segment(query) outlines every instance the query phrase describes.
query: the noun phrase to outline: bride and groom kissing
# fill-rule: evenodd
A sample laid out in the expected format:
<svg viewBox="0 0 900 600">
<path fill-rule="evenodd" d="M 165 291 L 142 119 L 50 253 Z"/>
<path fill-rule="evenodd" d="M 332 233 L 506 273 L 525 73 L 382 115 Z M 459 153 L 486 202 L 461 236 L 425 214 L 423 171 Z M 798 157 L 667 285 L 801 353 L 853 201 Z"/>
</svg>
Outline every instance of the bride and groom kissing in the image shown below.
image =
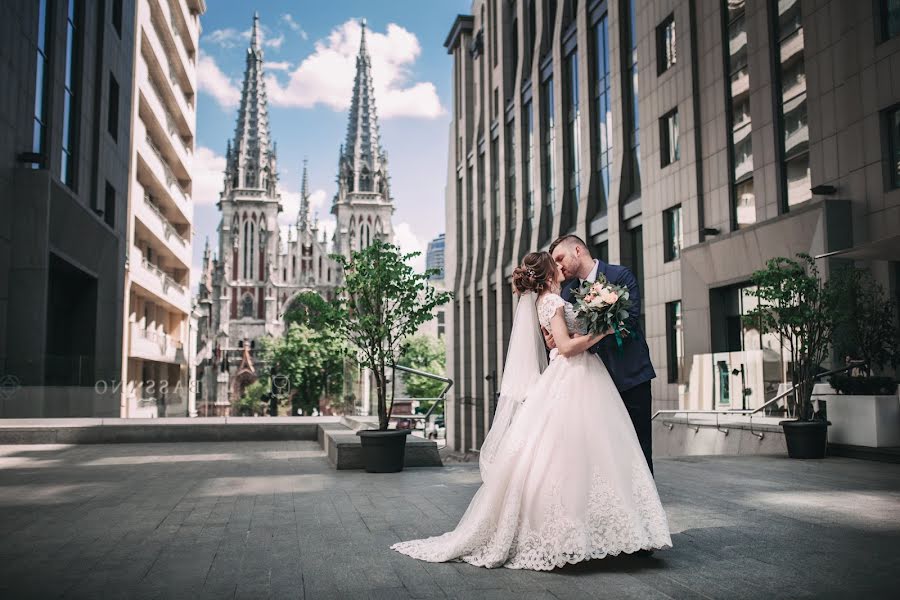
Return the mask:
<svg viewBox="0 0 900 600">
<path fill-rule="evenodd" d="M 547 571 L 571 563 L 625 553 L 646 554 L 672 545 L 666 516 L 652 476 L 650 411 L 651 401 L 650 380 L 656 376 L 639 325 L 640 289 L 630 269 L 593 259 L 583 240 L 571 234 L 554 241 L 547 252 L 530 252 L 513 272 L 513 285 L 519 296 L 510 337 L 496 413 L 478 456 L 482 483 L 455 529 L 438 536 L 395 543 L 390 548 L 414 558 L 431 562 L 462 561 L 478 566 Z M 630 302 L 624 324 L 626 332 L 581 333 L 576 322 L 575 297 L 583 282 L 599 279 L 627 291 Z"/>
</svg>

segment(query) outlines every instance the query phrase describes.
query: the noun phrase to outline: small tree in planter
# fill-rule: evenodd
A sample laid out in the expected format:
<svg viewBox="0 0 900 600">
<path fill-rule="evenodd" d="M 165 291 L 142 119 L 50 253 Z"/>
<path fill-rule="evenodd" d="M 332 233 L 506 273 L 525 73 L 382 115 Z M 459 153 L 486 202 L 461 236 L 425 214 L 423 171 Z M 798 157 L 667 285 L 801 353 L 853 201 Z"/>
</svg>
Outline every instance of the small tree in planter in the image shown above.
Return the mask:
<svg viewBox="0 0 900 600">
<path fill-rule="evenodd" d="M 399 247 L 377 240 L 363 250 L 353 252 L 349 260 L 340 255 L 333 256 L 343 270 L 343 284 L 338 290 L 338 317 L 335 324 L 339 334 L 358 350 L 360 362 L 373 372 L 377 401 L 380 436 L 360 431 L 364 443 L 377 440 L 379 444 L 388 444 L 389 437 L 408 434 L 410 430 L 388 431 L 394 395 L 395 371 L 405 339 L 414 333 L 424 323 L 432 319 L 435 308 L 449 301 L 451 293 L 439 292 L 427 282 L 434 270 L 418 273 L 406 262 L 420 253 L 400 254 Z M 391 457 L 394 464 L 367 464 L 368 471 L 389 471 L 402 469 L 405 435 L 399 438 L 399 457 L 395 448 Z M 378 458 L 380 454 L 369 450 L 366 458 Z M 388 382 L 391 386 L 389 403 Z"/>
<path fill-rule="evenodd" d="M 827 422 L 813 420 L 812 394 L 818 369 L 827 356 L 835 322 L 836 296 L 831 286 L 821 280 L 813 259 L 807 254 L 797 254 L 797 260 L 779 257 L 767 261 L 766 268 L 755 272 L 751 278 L 757 289 L 747 292 L 759 299 L 759 305 L 744 317 L 745 323 L 758 328 L 762 334 L 770 332 L 779 334 L 790 353 L 792 369 L 791 376 L 795 389 L 794 400 L 788 403 L 797 421 L 783 421 L 789 454 L 794 457 L 824 457 L 827 443 Z"/>
<path fill-rule="evenodd" d="M 837 272 L 833 278 L 838 299 L 838 322 L 835 329 L 833 341 L 836 355 L 840 357 L 851 357 L 865 362 L 863 369 L 865 377 L 857 377 L 850 375 L 836 375 L 831 378 L 832 386 L 841 393 L 872 395 L 883 393 L 892 394 L 897 389 L 892 377 L 870 377 L 874 368 L 880 371 L 888 366 L 896 368 L 900 361 L 900 332 L 895 321 L 896 303 L 886 298 L 883 288 L 875 279 L 869 270 L 847 267 Z"/>
</svg>

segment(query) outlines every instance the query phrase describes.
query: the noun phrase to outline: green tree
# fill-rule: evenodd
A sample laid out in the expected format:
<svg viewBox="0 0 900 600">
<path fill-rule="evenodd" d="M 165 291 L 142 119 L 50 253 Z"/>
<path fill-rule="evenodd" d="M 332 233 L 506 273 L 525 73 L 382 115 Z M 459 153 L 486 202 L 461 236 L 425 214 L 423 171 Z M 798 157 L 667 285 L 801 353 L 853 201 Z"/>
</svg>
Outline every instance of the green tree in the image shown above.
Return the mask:
<svg viewBox="0 0 900 600">
<path fill-rule="evenodd" d="M 324 395 L 332 393 L 341 394 L 343 379 L 343 358 L 346 353 L 346 346 L 333 330 L 325 328 L 317 331 L 308 326 L 294 322 L 289 324 L 283 337 L 264 344 L 264 355 L 274 381 L 287 390 L 291 403 L 291 414 L 296 416 L 298 408 L 302 409 L 305 416 L 311 414 L 312 410 L 320 408 L 320 401 Z"/>
<path fill-rule="evenodd" d="M 393 404 L 394 390 L 393 382 L 388 406 L 387 381 L 395 382 L 395 370 L 404 340 L 416 332 L 419 326 L 433 318 L 434 309 L 450 300 L 451 293 L 439 292 L 428 283 L 428 278 L 435 270 L 417 274 L 407 261 L 420 253 L 401 254 L 398 247 L 376 239 L 371 245 L 360 251 L 353 252 L 349 260 L 341 255 L 333 255 L 343 271 L 344 282 L 338 291 L 339 317 L 335 320 L 338 333 L 358 350 L 360 362 L 371 369 L 375 382 L 380 430 L 387 430 Z"/>
<path fill-rule="evenodd" d="M 265 395 L 269 390 L 269 382 L 267 378 L 261 378 L 246 387 L 243 394 L 238 402 L 237 409 L 238 416 L 250 416 L 267 414 L 268 404 L 265 399 Z"/>
<path fill-rule="evenodd" d="M 897 304 L 887 298 L 883 288 L 868 269 L 860 269 L 849 266 L 835 271 L 832 278 L 838 297 L 838 320 L 833 341 L 836 355 L 841 359 L 847 356 L 865 361 L 865 371 L 868 376 L 874 368 L 880 370 L 887 366 L 896 367 L 900 361 L 900 330 L 897 326 L 896 317 Z"/>
<path fill-rule="evenodd" d="M 837 296 L 833 286 L 821 280 L 814 261 L 808 254 L 797 254 L 798 261 L 780 256 L 767 261 L 766 268 L 753 273 L 751 280 L 758 287 L 748 292 L 759 299 L 759 305 L 743 318 L 748 326 L 758 328 L 761 333 L 773 332 L 779 334 L 791 355 L 792 381 L 795 386 L 795 398 L 788 401 L 792 413 L 801 421 L 811 420 L 813 415 L 811 398 L 817 370 L 828 355 L 836 318 Z"/>
<path fill-rule="evenodd" d="M 429 335 L 417 334 L 407 339 L 398 362 L 399 365 L 441 376 L 445 375 L 445 346 L 442 340 Z M 414 398 L 436 398 L 446 386 L 443 382 L 429 378 L 403 372 L 402 376 L 408 396 Z M 420 408 L 428 410 L 434 401 L 424 401 L 420 403 Z"/>
<path fill-rule="evenodd" d="M 302 292 L 294 298 L 285 314 L 284 319 L 286 323 L 294 323 L 305 325 L 318 332 L 330 329 L 336 308 L 335 303 L 327 301 L 315 292 Z"/>
</svg>

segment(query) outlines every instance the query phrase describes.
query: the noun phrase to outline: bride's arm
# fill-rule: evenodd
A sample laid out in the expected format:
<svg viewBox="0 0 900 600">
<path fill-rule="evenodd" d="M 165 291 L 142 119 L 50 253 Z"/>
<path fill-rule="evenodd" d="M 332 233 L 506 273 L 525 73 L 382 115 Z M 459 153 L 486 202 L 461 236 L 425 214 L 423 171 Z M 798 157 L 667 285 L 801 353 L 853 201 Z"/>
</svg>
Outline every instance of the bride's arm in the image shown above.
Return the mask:
<svg viewBox="0 0 900 600">
<path fill-rule="evenodd" d="M 553 316 L 550 323 L 551 327 L 551 332 L 556 343 L 559 353 L 563 356 L 569 357 L 585 351 L 607 335 L 607 333 L 591 335 L 570 335 L 563 315 L 564 307 L 560 307 Z"/>
</svg>

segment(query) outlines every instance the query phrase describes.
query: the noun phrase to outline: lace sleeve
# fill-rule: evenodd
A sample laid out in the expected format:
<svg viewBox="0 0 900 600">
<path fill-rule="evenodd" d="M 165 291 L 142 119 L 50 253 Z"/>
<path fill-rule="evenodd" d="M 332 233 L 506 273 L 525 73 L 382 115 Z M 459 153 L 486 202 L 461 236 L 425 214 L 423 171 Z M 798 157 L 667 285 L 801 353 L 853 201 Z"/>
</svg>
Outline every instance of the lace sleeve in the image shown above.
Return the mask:
<svg viewBox="0 0 900 600">
<path fill-rule="evenodd" d="M 538 315 L 541 325 L 549 330 L 552 318 L 558 309 L 566 304 L 564 301 L 558 294 L 548 294 L 541 298 L 538 307 Z"/>
</svg>

